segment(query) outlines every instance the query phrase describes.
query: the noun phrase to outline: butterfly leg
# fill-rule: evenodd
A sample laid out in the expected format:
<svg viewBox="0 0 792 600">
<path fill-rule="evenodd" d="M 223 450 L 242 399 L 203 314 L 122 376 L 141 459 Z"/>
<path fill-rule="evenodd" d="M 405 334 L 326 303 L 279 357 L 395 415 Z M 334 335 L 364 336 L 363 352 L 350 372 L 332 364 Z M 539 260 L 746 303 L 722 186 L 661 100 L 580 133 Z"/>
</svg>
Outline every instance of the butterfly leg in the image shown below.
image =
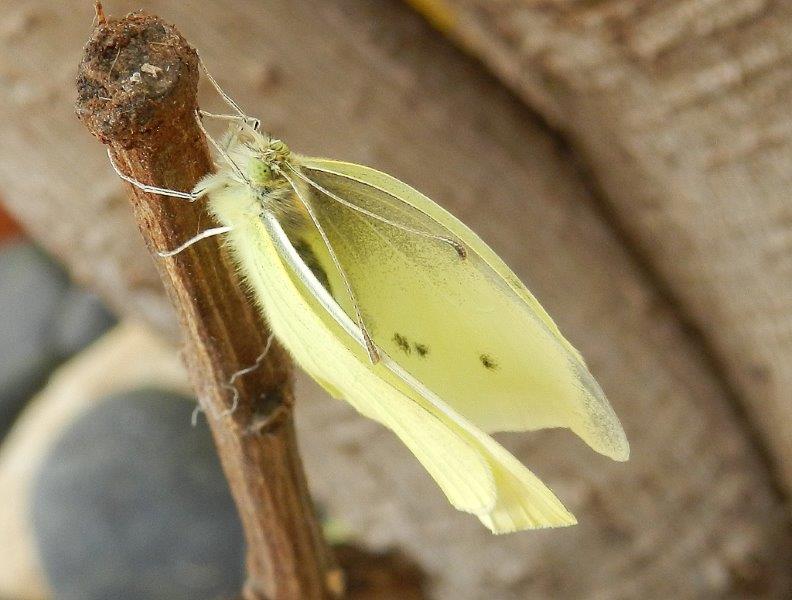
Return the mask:
<svg viewBox="0 0 792 600">
<path fill-rule="evenodd" d="M 221 386 L 231 391 L 233 395 L 232 404 L 230 408 L 219 414 L 213 413 L 213 418 L 217 419 L 232 415 L 236 410 L 238 406 L 240 396 L 239 391 L 234 384 L 239 377 L 252 372 L 259 368 L 268 354 L 273 343 L 274 339 L 274 333 L 270 333 L 263 351 L 257 358 L 254 364 L 239 370 L 232 374 L 228 382 Z M 191 415 L 191 424 L 194 428 L 197 424 L 198 413 L 205 411 L 201 404 L 197 404 Z"/>
<path fill-rule="evenodd" d="M 210 73 L 199 55 L 200 65 L 208 79 L 217 92 L 221 97 L 233 110 L 236 114 L 238 118 L 246 123 L 251 124 L 256 131 L 258 131 L 260 127 L 260 120 L 256 118 L 248 116 L 234 100 L 220 87 L 218 83 Z M 210 115 L 221 118 L 228 117 L 224 115 Z"/>
<path fill-rule="evenodd" d="M 239 391 L 234 384 L 239 377 L 252 372 L 259 368 L 269 352 L 274 340 L 274 333 L 270 333 L 263 351 L 257 358 L 254 364 L 245 368 L 239 370 L 234 373 L 226 384 L 223 385 L 224 388 L 233 392 L 232 406 L 220 414 L 220 417 L 230 416 L 235 412 L 239 401 Z"/>
<path fill-rule="evenodd" d="M 161 257 L 165 258 L 175 256 L 201 240 L 227 233 L 233 230 L 233 227 L 227 226 L 223 226 L 205 230 L 188 240 L 173 250 L 167 251 L 157 251 L 157 254 Z"/>
<path fill-rule="evenodd" d="M 298 198 L 305 208 L 314 225 L 315 225 L 327 249 L 331 259 L 336 269 L 343 281 L 347 292 L 355 310 L 357 323 L 363 338 L 365 348 L 368 354 L 372 364 L 377 364 L 381 358 L 379 352 L 365 326 L 360 308 L 354 292 L 345 272 L 338 259 L 326 233 L 319 222 L 310 203 L 303 195 L 292 178 L 283 171 L 280 172 L 287 180 L 295 192 Z"/>
<path fill-rule="evenodd" d="M 252 126 L 254 130 L 259 131 L 260 129 L 260 120 L 254 117 L 244 115 L 226 114 L 218 114 L 199 109 L 200 116 L 217 120 L 240 122 Z"/>
<path fill-rule="evenodd" d="M 231 166 L 237 176 L 247 185 L 251 185 L 250 180 L 245 175 L 241 169 L 222 146 L 210 135 L 203 125 L 201 118 L 201 112 L 197 109 L 194 114 L 195 119 L 198 126 L 201 131 L 227 163 Z"/>
<path fill-rule="evenodd" d="M 190 192 L 186 192 L 159 187 L 145 184 L 129 176 L 122 172 L 115 162 L 109 149 L 108 148 L 107 153 L 112 167 L 116 173 L 120 178 L 145 192 L 154 194 L 183 199 L 193 202 L 205 195 L 206 191 L 204 188 L 197 191 Z"/>
</svg>

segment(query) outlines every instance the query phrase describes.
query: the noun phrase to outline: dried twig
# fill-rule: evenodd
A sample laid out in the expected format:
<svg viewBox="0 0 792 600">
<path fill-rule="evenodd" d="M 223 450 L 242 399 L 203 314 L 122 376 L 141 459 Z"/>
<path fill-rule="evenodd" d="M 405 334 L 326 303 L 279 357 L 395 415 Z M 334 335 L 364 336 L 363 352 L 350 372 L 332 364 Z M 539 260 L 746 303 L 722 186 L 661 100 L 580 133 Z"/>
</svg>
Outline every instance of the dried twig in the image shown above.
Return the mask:
<svg viewBox="0 0 792 600">
<path fill-rule="evenodd" d="M 178 313 L 186 342 L 186 360 L 192 381 L 208 419 L 244 528 L 248 546 L 246 598 L 259 600 L 327 598 L 339 593 L 338 580 L 313 510 L 296 446 L 292 410 L 291 366 L 283 350 L 274 346 L 260 368 L 235 381 L 239 404 L 231 411 L 234 395 L 227 385 L 234 373 L 253 364 L 265 346 L 268 333 L 257 310 L 249 303 L 236 279 L 235 271 L 216 240 L 206 240 L 168 260 L 156 258 L 163 282 Z M 115 161 L 124 172 L 139 181 L 166 188 L 189 190 L 212 166 L 206 143 L 194 121 L 198 76 L 197 55 L 176 30 L 155 17 L 136 12 L 121 20 L 99 18 L 79 69 L 77 114 L 90 131 L 110 148 Z M 130 186 L 130 198 L 142 233 L 150 250 L 173 248 L 207 225 L 207 218 L 200 204 L 146 194 Z M 146 73 L 140 74 L 145 63 L 156 69 L 157 78 Z"/>
</svg>

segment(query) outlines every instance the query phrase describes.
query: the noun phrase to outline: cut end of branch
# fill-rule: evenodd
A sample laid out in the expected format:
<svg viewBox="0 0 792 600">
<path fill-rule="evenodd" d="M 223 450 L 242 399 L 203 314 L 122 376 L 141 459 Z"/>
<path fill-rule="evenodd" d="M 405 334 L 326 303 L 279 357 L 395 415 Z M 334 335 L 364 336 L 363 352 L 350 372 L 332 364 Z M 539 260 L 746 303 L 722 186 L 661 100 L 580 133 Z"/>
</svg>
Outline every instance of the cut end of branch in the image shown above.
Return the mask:
<svg viewBox="0 0 792 600">
<path fill-rule="evenodd" d="M 174 27 L 153 16 L 137 11 L 119 20 L 111 18 L 99 22 L 85 47 L 77 78 L 78 99 L 76 105 L 77 116 L 97 138 L 106 144 L 114 144 L 127 149 L 145 147 L 176 123 L 180 122 L 197 108 L 198 55 Z"/>
</svg>

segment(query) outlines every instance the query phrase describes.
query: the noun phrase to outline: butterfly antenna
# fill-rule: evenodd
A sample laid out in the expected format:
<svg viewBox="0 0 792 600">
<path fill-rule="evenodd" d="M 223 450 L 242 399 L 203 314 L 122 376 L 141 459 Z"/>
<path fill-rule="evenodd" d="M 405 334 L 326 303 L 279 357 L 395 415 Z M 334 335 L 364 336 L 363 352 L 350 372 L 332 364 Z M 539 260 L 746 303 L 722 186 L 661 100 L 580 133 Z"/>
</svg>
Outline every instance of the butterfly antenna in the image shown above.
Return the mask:
<svg viewBox="0 0 792 600">
<path fill-rule="evenodd" d="M 435 234 L 410 227 L 390 220 L 384 217 L 366 209 L 358 206 L 340 197 L 322 186 L 308 177 L 290 164 L 285 164 L 296 176 L 328 197 L 353 210 L 374 219 L 409 233 L 432 239 L 450 245 L 457 253 L 460 258 L 465 259 L 467 256 L 467 251 L 462 243 L 452 238 Z"/>
<path fill-rule="evenodd" d="M 200 111 L 196 110 L 194 114 L 197 125 L 205 136 L 219 153 L 232 168 L 237 176 L 247 185 L 251 185 L 250 180 L 245 175 L 237 164 L 230 156 L 224 148 L 211 136 L 203 125 Z"/>
<path fill-rule="evenodd" d="M 381 358 L 379 352 L 365 326 L 359 305 L 351 285 L 343 268 L 334 251 L 331 243 L 326 233 L 318 220 L 310 203 L 302 194 L 292 178 L 282 171 L 281 172 L 294 190 L 298 198 L 305 208 L 314 224 L 319 232 L 328 251 L 332 261 L 342 279 L 355 311 L 357 323 L 363 337 L 364 345 L 372 364 L 377 364 Z"/>
<path fill-rule="evenodd" d="M 223 90 L 215 79 L 208 70 L 199 54 L 198 59 L 202 69 L 210 82 L 222 99 L 237 113 L 237 117 L 247 123 L 251 123 L 253 127 L 256 131 L 259 131 L 260 125 L 260 120 L 254 117 L 248 116 L 234 100 Z M 211 115 L 219 117 L 221 115 Z"/>
</svg>

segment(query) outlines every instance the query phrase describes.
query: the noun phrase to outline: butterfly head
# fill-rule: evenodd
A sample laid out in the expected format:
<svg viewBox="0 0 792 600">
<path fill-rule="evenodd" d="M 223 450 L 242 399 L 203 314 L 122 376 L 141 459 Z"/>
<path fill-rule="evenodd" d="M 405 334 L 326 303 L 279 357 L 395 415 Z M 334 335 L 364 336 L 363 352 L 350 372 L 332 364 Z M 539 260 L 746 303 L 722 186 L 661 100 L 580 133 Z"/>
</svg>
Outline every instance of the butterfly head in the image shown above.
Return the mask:
<svg viewBox="0 0 792 600">
<path fill-rule="evenodd" d="M 282 162 L 288 159 L 290 155 L 290 150 L 286 144 L 281 140 L 272 138 L 274 139 L 270 139 L 264 152 L 264 156 L 275 162 Z"/>
<path fill-rule="evenodd" d="M 282 141 L 277 139 L 271 139 L 250 157 L 248 168 L 248 175 L 252 183 L 258 186 L 269 187 L 283 178 L 281 174 L 284 164 L 288 161 L 290 154 L 290 150 L 286 144 Z"/>
</svg>

